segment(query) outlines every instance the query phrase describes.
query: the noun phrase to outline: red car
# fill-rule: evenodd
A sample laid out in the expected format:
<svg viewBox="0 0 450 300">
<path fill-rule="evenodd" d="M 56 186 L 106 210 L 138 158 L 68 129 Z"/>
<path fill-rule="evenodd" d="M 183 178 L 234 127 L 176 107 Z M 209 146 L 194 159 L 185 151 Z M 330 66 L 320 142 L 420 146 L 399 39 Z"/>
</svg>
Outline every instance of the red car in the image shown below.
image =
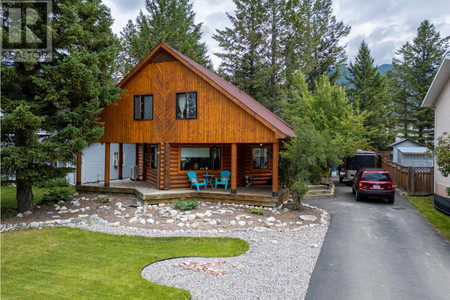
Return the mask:
<svg viewBox="0 0 450 300">
<path fill-rule="evenodd" d="M 358 170 L 354 180 L 352 190 L 355 195 L 356 201 L 360 201 L 364 198 L 369 197 L 378 197 L 387 198 L 389 204 L 393 204 L 395 199 L 395 184 L 392 180 L 390 173 L 384 169 L 368 168 L 362 168 Z"/>
</svg>

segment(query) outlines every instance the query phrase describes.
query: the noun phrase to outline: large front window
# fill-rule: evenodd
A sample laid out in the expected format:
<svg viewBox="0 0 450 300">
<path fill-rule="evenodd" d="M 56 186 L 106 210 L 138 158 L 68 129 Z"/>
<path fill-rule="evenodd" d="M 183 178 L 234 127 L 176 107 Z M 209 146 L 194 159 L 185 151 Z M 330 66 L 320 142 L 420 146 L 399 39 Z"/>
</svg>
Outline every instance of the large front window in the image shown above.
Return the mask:
<svg viewBox="0 0 450 300">
<path fill-rule="evenodd" d="M 208 147 L 181 147 L 180 156 L 180 170 L 184 171 L 195 170 L 221 170 L 221 148 L 217 147 L 210 148 Z"/>
<path fill-rule="evenodd" d="M 195 92 L 189 92 L 187 93 L 177 93 L 176 96 L 176 118 L 179 119 L 196 119 L 197 117 L 197 93 Z"/>
<path fill-rule="evenodd" d="M 269 149 L 267 148 L 252 148 L 252 168 L 255 169 L 268 169 L 269 167 Z"/>
</svg>

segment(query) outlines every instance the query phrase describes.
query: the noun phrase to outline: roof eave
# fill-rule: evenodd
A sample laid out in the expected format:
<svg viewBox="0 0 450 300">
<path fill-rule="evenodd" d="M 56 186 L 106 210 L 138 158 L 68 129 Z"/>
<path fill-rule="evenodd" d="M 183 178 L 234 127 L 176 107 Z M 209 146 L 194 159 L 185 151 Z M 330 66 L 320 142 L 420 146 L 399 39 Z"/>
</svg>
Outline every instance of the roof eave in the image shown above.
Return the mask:
<svg viewBox="0 0 450 300">
<path fill-rule="evenodd" d="M 450 76 L 450 52 L 444 58 L 433 80 L 421 105 L 421 107 L 435 107 L 435 104 L 441 92 L 444 87 Z"/>
</svg>

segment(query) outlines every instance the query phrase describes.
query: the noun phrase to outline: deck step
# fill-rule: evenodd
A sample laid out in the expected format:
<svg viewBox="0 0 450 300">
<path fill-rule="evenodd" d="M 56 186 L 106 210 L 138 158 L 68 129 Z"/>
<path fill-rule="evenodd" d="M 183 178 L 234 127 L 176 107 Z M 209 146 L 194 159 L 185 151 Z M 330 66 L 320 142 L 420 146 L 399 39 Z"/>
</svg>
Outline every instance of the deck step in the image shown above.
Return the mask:
<svg viewBox="0 0 450 300">
<path fill-rule="evenodd" d="M 335 196 L 335 188 L 336 187 L 332 186 L 329 188 L 325 185 L 308 185 L 308 192 L 305 196 L 304 199 L 317 199 L 334 198 Z"/>
<path fill-rule="evenodd" d="M 316 190 L 328 190 L 328 187 L 325 185 L 308 185 L 308 187 L 309 191 Z"/>
</svg>

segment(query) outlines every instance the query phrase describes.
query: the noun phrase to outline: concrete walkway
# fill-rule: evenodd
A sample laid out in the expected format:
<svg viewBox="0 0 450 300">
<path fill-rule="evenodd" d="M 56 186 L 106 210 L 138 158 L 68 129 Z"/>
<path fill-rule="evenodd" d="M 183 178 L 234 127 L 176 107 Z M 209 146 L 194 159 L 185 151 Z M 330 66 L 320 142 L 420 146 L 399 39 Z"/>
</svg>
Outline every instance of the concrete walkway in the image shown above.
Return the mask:
<svg viewBox="0 0 450 300">
<path fill-rule="evenodd" d="M 381 200 L 373 200 L 356 202 L 349 187 L 336 183 L 339 192 L 336 199 L 309 200 L 305 202 L 328 211 L 332 217 L 331 224 L 311 279 L 306 299 L 409 299 L 450 299 L 450 243 L 442 237 L 438 233 L 407 201 L 397 194 L 394 205 L 390 205 Z"/>
</svg>

